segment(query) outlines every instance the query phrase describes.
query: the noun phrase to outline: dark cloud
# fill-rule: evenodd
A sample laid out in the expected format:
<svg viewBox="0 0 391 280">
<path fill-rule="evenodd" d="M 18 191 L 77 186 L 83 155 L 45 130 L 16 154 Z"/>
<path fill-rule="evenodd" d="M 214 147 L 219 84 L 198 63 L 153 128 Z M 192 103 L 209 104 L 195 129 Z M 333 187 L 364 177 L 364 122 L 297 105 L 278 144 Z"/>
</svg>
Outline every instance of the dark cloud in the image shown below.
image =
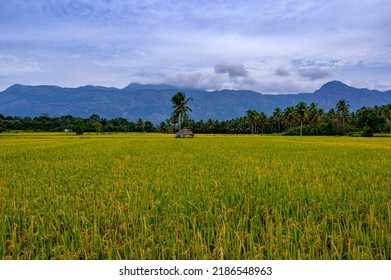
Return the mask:
<svg viewBox="0 0 391 280">
<path fill-rule="evenodd" d="M 289 76 L 289 72 L 285 69 L 281 67 L 275 70 L 275 74 L 278 76 L 282 76 L 284 77 Z"/>
<path fill-rule="evenodd" d="M 299 76 L 306 78 L 312 81 L 313 81 L 325 78 L 331 75 L 330 70 L 318 67 L 307 67 L 305 68 L 300 68 L 298 71 Z"/>
<path fill-rule="evenodd" d="M 214 66 L 215 73 L 219 74 L 228 73 L 228 74 L 231 78 L 240 77 L 246 77 L 248 76 L 248 72 L 243 64 L 236 64 L 225 63 L 221 64 L 218 64 Z"/>
</svg>

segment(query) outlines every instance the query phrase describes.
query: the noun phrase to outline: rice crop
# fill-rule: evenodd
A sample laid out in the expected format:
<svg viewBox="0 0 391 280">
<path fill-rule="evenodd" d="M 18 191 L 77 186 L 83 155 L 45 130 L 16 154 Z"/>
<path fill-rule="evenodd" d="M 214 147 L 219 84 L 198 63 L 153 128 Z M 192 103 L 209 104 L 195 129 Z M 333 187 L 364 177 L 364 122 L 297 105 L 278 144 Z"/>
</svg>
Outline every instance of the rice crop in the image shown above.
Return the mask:
<svg viewBox="0 0 391 280">
<path fill-rule="evenodd" d="M 336 259 L 391 259 L 391 138 L 310 137 L 197 135 L 191 139 L 174 139 L 172 135 L 154 134 L 88 134 L 77 136 L 68 134 L 20 133 L 11 134 L 3 133 L 0 137 L 0 259 L 109 259 L 166 260 L 183 259 L 289 259 Z"/>
</svg>

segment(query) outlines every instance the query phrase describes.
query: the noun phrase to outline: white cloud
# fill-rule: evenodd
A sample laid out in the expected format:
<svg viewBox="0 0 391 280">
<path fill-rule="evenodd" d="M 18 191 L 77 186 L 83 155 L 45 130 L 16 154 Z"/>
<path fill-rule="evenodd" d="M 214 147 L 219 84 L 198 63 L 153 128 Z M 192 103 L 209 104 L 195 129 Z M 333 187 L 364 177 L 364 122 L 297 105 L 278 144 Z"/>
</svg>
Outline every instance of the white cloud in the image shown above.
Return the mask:
<svg viewBox="0 0 391 280">
<path fill-rule="evenodd" d="M 28 73 L 39 72 L 41 71 L 41 67 L 38 62 L 30 61 L 21 58 L 10 55 L 5 54 L 7 55 L 2 54 L 4 55 L 0 55 L 0 75 L 5 75 L 3 76 L 12 75 L 18 75 Z"/>
</svg>

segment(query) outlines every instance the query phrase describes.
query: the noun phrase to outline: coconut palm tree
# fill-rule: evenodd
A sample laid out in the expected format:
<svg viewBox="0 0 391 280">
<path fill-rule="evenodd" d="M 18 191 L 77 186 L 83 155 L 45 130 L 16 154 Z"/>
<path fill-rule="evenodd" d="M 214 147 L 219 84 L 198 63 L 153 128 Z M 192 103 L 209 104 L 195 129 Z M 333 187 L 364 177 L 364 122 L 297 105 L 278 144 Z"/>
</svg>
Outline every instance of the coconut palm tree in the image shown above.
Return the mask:
<svg viewBox="0 0 391 280">
<path fill-rule="evenodd" d="M 322 108 L 318 108 L 316 104 L 315 103 L 311 103 L 308 107 L 307 109 L 308 111 L 308 122 L 313 125 L 319 125 L 321 122 L 324 116 L 324 112 Z"/>
<path fill-rule="evenodd" d="M 280 133 L 281 131 L 281 122 L 283 118 L 283 115 L 281 109 L 278 107 L 276 107 L 273 113 L 272 120 L 273 118 L 273 121 L 277 123 L 277 130 L 276 128 L 277 133 Z"/>
<path fill-rule="evenodd" d="M 336 105 L 337 113 L 339 118 L 342 119 L 342 130 L 344 133 L 345 129 L 345 125 L 346 119 L 348 117 L 349 113 L 349 107 L 350 105 L 343 99 L 340 99 Z"/>
<path fill-rule="evenodd" d="M 293 127 L 294 117 L 294 108 L 293 106 L 289 106 L 285 108 L 283 112 L 283 118 L 284 122 L 288 127 L 288 129 L 291 129 Z"/>
<path fill-rule="evenodd" d="M 386 121 L 390 128 L 390 134 L 391 132 L 391 104 L 387 104 L 389 105 L 385 105 L 381 107 L 381 115 Z"/>
<path fill-rule="evenodd" d="M 262 134 L 266 133 L 265 132 L 265 126 L 269 124 L 268 118 L 266 114 L 262 112 L 261 112 L 257 114 L 256 119 L 256 124 L 260 126 L 261 128 L 262 126 Z"/>
<path fill-rule="evenodd" d="M 255 110 L 248 110 L 246 113 L 246 122 L 250 125 L 250 129 L 252 134 L 257 133 L 257 120 L 258 112 Z"/>
<path fill-rule="evenodd" d="M 305 102 L 300 102 L 296 105 L 295 110 L 295 114 L 299 123 L 300 123 L 300 136 L 302 136 L 302 131 L 303 123 L 306 119 L 308 113 L 307 110 L 307 106 Z"/>
<path fill-rule="evenodd" d="M 187 105 L 188 102 L 194 100 L 190 97 L 186 99 L 186 96 L 184 92 L 177 92 L 171 99 L 172 104 L 172 108 L 174 108 L 174 110 L 171 116 L 173 120 L 178 120 L 179 122 L 179 130 L 181 130 L 181 126 L 186 115 L 187 115 L 187 111 L 193 112 L 192 111 L 192 109 L 188 106 Z"/>
</svg>

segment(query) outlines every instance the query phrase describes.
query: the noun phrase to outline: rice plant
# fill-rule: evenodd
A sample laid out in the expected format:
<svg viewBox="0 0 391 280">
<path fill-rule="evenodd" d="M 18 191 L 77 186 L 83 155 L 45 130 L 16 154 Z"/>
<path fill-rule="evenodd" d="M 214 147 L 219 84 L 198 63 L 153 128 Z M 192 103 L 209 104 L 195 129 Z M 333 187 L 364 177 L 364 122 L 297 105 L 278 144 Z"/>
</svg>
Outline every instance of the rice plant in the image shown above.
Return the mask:
<svg viewBox="0 0 391 280">
<path fill-rule="evenodd" d="M 198 135 L 192 139 L 174 139 L 172 135 L 154 134 L 105 134 L 76 136 L 65 134 L 16 133 L 0 135 L 0 259 L 139 259 L 318 259 L 391 259 L 391 138 L 305 137 Z"/>
</svg>

